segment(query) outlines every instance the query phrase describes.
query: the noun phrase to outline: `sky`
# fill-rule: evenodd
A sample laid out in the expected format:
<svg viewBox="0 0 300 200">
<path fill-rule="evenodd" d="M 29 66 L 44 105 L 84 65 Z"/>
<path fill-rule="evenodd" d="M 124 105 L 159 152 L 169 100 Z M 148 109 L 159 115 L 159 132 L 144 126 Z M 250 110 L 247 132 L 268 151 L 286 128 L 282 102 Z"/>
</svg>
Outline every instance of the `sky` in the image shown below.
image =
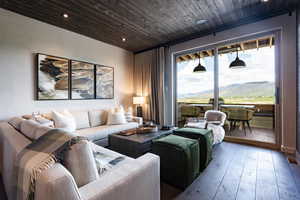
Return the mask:
<svg viewBox="0 0 300 200">
<path fill-rule="evenodd" d="M 264 47 L 264 48 L 248 50 L 239 52 L 239 58 L 246 62 L 246 68 L 238 69 L 230 69 L 229 66 L 232 61 L 236 59 L 236 53 L 232 53 L 219 55 L 219 86 L 222 87 L 234 84 L 239 84 L 249 82 L 258 82 L 262 81 L 275 82 L 275 52 L 274 47 Z M 214 85 L 213 81 L 214 71 L 214 57 L 206 57 L 201 59 L 201 64 L 205 66 L 207 71 L 204 73 L 193 73 L 193 69 L 198 65 L 199 61 L 198 59 L 189 61 L 181 62 L 177 64 L 177 89 L 178 95 L 182 95 L 192 93 L 197 93 L 213 89 Z"/>
</svg>

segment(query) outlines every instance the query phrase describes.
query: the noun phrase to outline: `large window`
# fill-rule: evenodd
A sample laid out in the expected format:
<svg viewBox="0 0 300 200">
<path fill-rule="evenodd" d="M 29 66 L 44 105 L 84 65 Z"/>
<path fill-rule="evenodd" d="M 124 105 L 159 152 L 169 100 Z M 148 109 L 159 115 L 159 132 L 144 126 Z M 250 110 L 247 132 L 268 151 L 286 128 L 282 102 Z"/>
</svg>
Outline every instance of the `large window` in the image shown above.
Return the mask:
<svg viewBox="0 0 300 200">
<path fill-rule="evenodd" d="M 214 61 L 213 50 L 209 50 L 207 51 L 203 51 L 192 54 L 194 56 L 192 60 L 191 57 L 186 57 L 187 60 L 182 60 L 178 62 L 177 67 L 177 101 L 185 103 L 209 103 L 209 100 L 214 97 Z M 194 73 L 195 67 L 199 65 L 199 58 L 201 66 L 205 67 L 206 71 L 204 72 Z"/>
<path fill-rule="evenodd" d="M 219 49 L 219 96 L 223 98 L 226 104 L 274 104 L 275 102 L 275 57 L 274 46 L 270 47 L 264 47 L 257 49 L 251 49 L 239 52 L 239 58 L 246 63 L 246 67 L 239 69 L 234 69 L 228 68 L 231 62 L 236 59 L 236 53 L 223 53 Z"/>
<path fill-rule="evenodd" d="M 262 37 L 254 38 L 247 40 L 217 45 L 212 49 L 204 49 L 197 51 L 186 53 L 176 57 L 177 81 L 177 102 L 176 109 L 177 125 L 181 127 L 191 123 L 196 123 L 203 118 L 206 112 L 212 109 L 218 109 L 226 114 L 226 121 L 223 126 L 226 136 L 231 137 L 236 137 L 271 143 L 276 143 L 275 131 L 276 107 L 276 94 L 275 53 L 277 48 L 274 35 L 269 35 Z"/>
</svg>

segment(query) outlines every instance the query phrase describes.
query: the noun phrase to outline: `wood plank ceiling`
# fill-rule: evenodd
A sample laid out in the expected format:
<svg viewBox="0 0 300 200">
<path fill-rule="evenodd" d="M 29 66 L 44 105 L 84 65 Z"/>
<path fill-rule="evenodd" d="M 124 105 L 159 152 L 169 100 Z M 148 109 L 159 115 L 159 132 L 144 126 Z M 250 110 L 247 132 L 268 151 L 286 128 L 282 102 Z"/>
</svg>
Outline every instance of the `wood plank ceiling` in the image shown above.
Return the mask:
<svg viewBox="0 0 300 200">
<path fill-rule="evenodd" d="M 274 36 L 270 36 L 268 37 L 264 37 L 253 40 L 250 40 L 237 43 L 231 44 L 218 48 L 218 54 L 224 54 L 236 52 L 237 50 L 242 51 L 250 50 L 253 49 L 257 49 L 266 47 L 270 47 L 274 46 L 275 42 Z M 182 62 L 196 59 L 201 58 L 213 56 L 215 55 L 214 50 L 203 50 L 205 51 L 191 53 L 177 57 L 176 61 L 178 62 Z"/>
<path fill-rule="evenodd" d="M 179 41 L 183 39 L 197 37 L 211 32 L 215 32 L 223 28 L 245 23 L 255 19 L 260 19 L 288 12 L 292 10 L 296 7 L 298 0 L 270 0 L 266 3 L 261 0 L 0 0 L 0 7 L 71 31 L 111 44 L 136 52 L 163 44 L 172 44 L 172 41 Z M 202 18 L 208 21 L 203 24 L 195 23 Z M 66 19 L 62 17 L 63 13 L 67 13 L 70 17 Z M 126 38 L 126 42 L 122 42 L 122 37 Z"/>
</svg>

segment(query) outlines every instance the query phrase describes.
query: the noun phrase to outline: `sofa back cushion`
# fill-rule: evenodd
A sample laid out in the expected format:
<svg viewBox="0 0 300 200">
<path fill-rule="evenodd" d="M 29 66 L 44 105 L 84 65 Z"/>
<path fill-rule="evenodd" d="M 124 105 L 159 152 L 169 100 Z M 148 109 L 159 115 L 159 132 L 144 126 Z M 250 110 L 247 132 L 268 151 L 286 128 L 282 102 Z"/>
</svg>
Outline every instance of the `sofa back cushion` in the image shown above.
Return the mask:
<svg viewBox="0 0 300 200">
<path fill-rule="evenodd" d="M 123 112 L 116 112 L 111 110 L 111 111 L 108 112 L 107 126 L 108 125 L 117 125 L 126 124 L 127 122 L 127 121 L 125 117 L 125 113 Z"/>
<path fill-rule="evenodd" d="M 72 111 L 69 113 L 71 113 L 75 120 L 76 124 L 76 127 L 77 131 L 79 129 L 90 128 L 90 124 L 89 119 L 88 111 Z"/>
<path fill-rule="evenodd" d="M 88 141 L 83 140 L 76 144 L 72 146 L 71 146 L 70 150 L 65 153 L 64 162 L 65 167 L 68 169 L 73 176 L 75 181 L 76 182 L 78 187 L 84 186 L 85 185 L 99 178 L 99 176 L 96 165 L 91 145 Z"/>
<path fill-rule="evenodd" d="M 106 124 L 107 118 L 107 111 L 103 110 L 91 110 L 87 113 L 89 114 L 90 126 L 93 127 L 100 126 Z"/>
</svg>

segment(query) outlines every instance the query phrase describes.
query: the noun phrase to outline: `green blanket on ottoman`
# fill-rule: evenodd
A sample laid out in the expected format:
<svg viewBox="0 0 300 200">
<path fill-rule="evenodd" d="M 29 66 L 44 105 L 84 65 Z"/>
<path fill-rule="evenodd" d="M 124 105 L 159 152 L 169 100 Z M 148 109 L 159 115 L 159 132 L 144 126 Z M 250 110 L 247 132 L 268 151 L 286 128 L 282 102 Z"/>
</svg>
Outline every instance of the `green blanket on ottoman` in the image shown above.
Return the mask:
<svg viewBox="0 0 300 200">
<path fill-rule="evenodd" d="M 212 159 L 212 151 L 213 139 L 213 135 L 212 130 L 203 129 L 199 128 L 182 128 L 174 130 L 174 134 L 180 136 L 192 139 L 194 139 L 198 140 L 199 144 L 200 156 L 200 170 L 203 171 L 207 166 Z"/>
</svg>

